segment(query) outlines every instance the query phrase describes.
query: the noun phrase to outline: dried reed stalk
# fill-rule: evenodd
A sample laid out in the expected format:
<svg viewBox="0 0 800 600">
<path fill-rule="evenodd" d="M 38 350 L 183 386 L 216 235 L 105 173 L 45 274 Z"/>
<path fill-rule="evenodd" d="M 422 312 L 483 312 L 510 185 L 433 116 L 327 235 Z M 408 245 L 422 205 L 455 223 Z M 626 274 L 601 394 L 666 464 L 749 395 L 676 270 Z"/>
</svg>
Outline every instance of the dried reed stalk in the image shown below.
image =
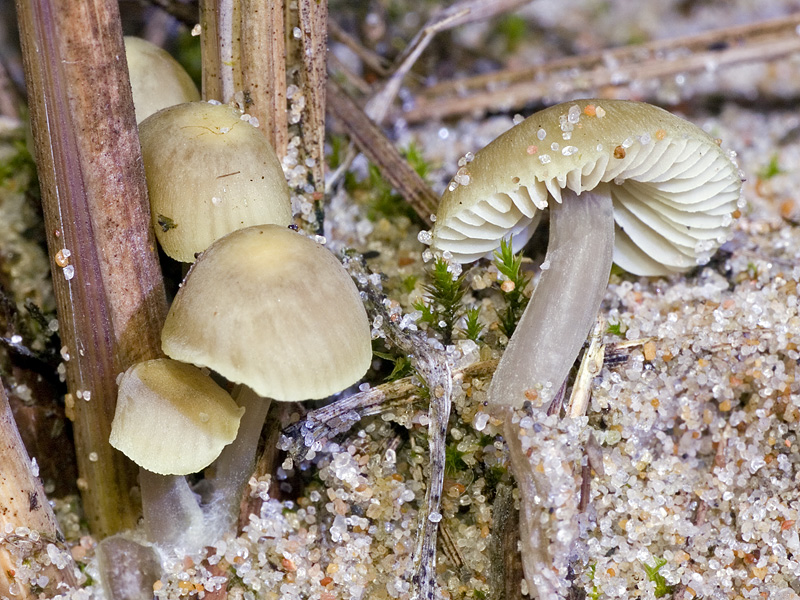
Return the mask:
<svg viewBox="0 0 800 600">
<path fill-rule="evenodd" d="M 74 430 L 84 508 L 92 531 L 102 536 L 135 526 L 139 511 L 131 491 L 137 483 L 135 466 L 107 443 L 116 402 L 116 376 L 133 363 L 159 354 L 159 332 L 166 310 L 166 299 L 152 231 L 117 2 L 110 0 L 60 2 L 56 0 L 16 0 L 45 220 L 62 341 L 70 358 L 66 363 L 68 391 L 67 403 L 74 402 Z"/>
</svg>

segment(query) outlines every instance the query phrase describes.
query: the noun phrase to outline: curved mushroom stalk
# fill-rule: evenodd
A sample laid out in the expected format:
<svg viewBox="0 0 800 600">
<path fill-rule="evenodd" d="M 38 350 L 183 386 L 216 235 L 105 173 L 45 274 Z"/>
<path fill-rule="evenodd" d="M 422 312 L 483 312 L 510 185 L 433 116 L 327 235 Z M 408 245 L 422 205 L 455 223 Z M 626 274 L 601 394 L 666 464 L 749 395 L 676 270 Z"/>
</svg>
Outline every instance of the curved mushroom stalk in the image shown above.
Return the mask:
<svg viewBox="0 0 800 600">
<path fill-rule="evenodd" d="M 222 533 L 233 530 L 237 521 L 243 491 L 254 469 L 259 440 L 272 400 L 260 396 L 246 385 L 239 385 L 232 394 L 238 405 L 245 409 L 236 438 L 232 443 L 225 447 L 213 465 L 214 474 L 206 479 L 211 489 L 206 508 L 207 519 L 212 529 Z"/>
<path fill-rule="evenodd" d="M 549 263 L 496 370 L 489 392 L 490 409 L 503 415 L 512 468 L 521 493 L 520 528 L 523 567 L 527 581 L 542 598 L 553 596 L 564 584 L 571 551 L 578 534 L 573 518 L 563 518 L 554 524 L 549 509 L 557 516 L 562 510 L 576 515 L 578 484 L 561 456 L 563 448 L 553 447 L 548 454 L 558 455 L 554 469 L 560 472 L 537 471 L 541 457 L 535 452 L 529 457 L 520 437 L 520 424 L 513 424 L 512 413 L 528 399 L 540 398 L 545 409 L 564 381 L 593 324 L 606 288 L 611 265 L 614 240 L 614 223 L 611 199 L 607 185 L 585 193 L 576 198 L 572 191 L 564 190 L 562 204 L 551 203 L 551 227 L 545 264 Z M 540 409 L 535 409 L 539 416 L 546 414 Z"/>
<path fill-rule="evenodd" d="M 550 401 L 566 378 L 593 324 L 608 283 L 614 244 L 614 220 L 611 197 L 607 186 L 600 186 L 592 191 L 585 191 L 578 196 L 568 189 L 562 190 L 562 204 L 551 203 L 548 249 L 540 280 L 499 364 L 491 384 L 489 396 L 490 406 L 520 408 L 526 400 L 540 398 L 543 404 Z"/>
</svg>

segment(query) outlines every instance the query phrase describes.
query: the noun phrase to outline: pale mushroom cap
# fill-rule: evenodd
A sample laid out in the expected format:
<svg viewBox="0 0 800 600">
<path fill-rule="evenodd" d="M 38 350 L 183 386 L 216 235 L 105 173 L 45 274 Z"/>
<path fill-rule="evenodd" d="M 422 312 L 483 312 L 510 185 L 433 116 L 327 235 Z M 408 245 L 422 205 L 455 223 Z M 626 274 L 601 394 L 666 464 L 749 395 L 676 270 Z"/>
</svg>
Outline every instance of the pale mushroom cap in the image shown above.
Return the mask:
<svg viewBox="0 0 800 600">
<path fill-rule="evenodd" d="M 165 353 L 176 359 L 211 368 L 229 380 L 249 386 L 259 395 L 285 401 L 324 398 L 356 382 L 368 369 L 372 357 L 370 327 L 359 293 L 349 275 L 330 251 L 301 234 L 285 228 L 270 225 L 252 227 L 235 232 L 216 242 L 198 258 L 176 296 L 162 331 L 162 346 Z"/>
<path fill-rule="evenodd" d="M 200 95 L 190 76 L 183 68 L 169 53 L 144 39 L 126 36 L 124 40 L 137 123 L 141 123 L 147 117 L 164 108 L 182 103 L 200 101 Z"/>
<path fill-rule="evenodd" d="M 568 102 L 540 111 L 496 139 L 463 166 L 442 197 L 433 234 L 432 246 L 440 251 L 449 251 L 458 262 L 474 261 L 498 247 L 501 239 L 514 236 L 517 248 L 531 236 L 541 212 L 553 200 L 561 202 L 561 189 L 568 188 L 577 193 L 606 185 L 613 201 L 616 226 L 614 262 L 631 273 L 645 276 L 681 272 L 704 263 L 729 236 L 741 189 L 741 175 L 731 156 L 697 126 L 655 106 L 637 102 L 593 99 Z"/>
<path fill-rule="evenodd" d="M 125 372 L 120 382 L 116 409 L 109 442 L 144 469 L 163 475 L 184 475 L 201 471 L 217 458 L 224 447 L 235 439 L 243 411 L 223 389 L 196 367 L 168 359 L 157 359 L 135 364 Z"/>
<path fill-rule="evenodd" d="M 193 262 L 195 255 L 228 233 L 251 225 L 272 224 L 288 226 L 292 219 L 289 189 L 281 165 L 263 132 L 241 118 L 242 114 L 230 106 L 198 102 L 170 107 L 153 115 L 140 124 L 139 131 L 154 228 L 160 244 L 168 255 L 182 262 Z"/>
</svg>

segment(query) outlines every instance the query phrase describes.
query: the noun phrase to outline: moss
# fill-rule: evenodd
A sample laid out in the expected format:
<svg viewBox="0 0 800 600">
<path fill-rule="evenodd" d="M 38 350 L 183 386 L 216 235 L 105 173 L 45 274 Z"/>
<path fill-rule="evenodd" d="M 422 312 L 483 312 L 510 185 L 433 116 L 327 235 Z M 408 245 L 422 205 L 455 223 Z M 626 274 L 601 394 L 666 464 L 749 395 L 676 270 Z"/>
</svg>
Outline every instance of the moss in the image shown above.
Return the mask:
<svg viewBox="0 0 800 600">
<path fill-rule="evenodd" d="M 513 254 L 511 241 L 503 239 L 499 250 L 494 251 L 494 262 L 500 272 L 510 284 L 505 290 L 502 284 L 501 289 L 507 306 L 499 312 L 501 330 L 507 337 L 511 337 L 529 300 L 523 293 L 529 282 L 529 278 L 521 271 L 522 259 L 522 253 Z"/>
</svg>

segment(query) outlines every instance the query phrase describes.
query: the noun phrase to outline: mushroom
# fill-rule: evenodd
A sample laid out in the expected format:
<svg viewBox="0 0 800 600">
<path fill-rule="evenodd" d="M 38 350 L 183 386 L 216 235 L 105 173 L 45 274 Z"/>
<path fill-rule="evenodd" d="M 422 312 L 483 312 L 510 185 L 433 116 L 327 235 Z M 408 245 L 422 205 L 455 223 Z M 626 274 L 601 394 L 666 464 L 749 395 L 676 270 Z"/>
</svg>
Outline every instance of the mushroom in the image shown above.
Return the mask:
<svg viewBox="0 0 800 600">
<path fill-rule="evenodd" d="M 372 355 L 369 322 L 359 294 L 350 277 L 332 253 L 318 243 L 295 231 L 273 225 L 262 225 L 239 230 L 219 240 L 204 252 L 190 271 L 174 300 L 162 331 L 162 349 L 171 358 L 212 369 L 230 381 L 247 385 L 261 396 L 283 401 L 295 401 L 324 398 L 347 387 L 359 379 L 369 367 Z"/>
<path fill-rule="evenodd" d="M 450 252 L 457 262 L 470 262 L 495 249 L 503 238 L 511 237 L 518 248 L 531 236 L 543 208 L 550 208 L 550 232 L 548 249 L 539 283 L 494 376 L 490 396 L 493 407 L 520 407 L 531 395 L 547 403 L 561 387 L 595 319 L 607 282 L 612 261 L 635 275 L 663 275 L 685 271 L 706 262 L 729 235 L 741 188 L 741 177 L 735 163 L 717 142 L 695 125 L 649 104 L 616 100 L 583 100 L 560 104 L 538 112 L 490 143 L 459 171 L 442 198 L 432 238 L 433 249 Z"/>
<path fill-rule="evenodd" d="M 213 242 L 232 231 L 253 225 L 270 224 L 288 226 L 291 221 L 290 192 L 279 161 L 265 136 L 239 111 L 229 106 L 205 102 L 193 102 L 166 108 L 144 120 L 138 127 L 153 222 L 158 240 L 166 254 L 179 261 L 189 263 Z"/>
<path fill-rule="evenodd" d="M 121 376 L 116 407 L 109 441 L 111 445 L 122 452 L 141 467 L 160 475 L 185 475 L 201 471 L 216 459 L 224 447 L 235 439 L 243 411 L 225 391 L 197 367 L 172 360 L 163 358 L 136 363 Z"/>
<path fill-rule="evenodd" d="M 137 123 L 140 123 L 152 114 L 164 108 L 182 103 L 200 101 L 200 95 L 190 76 L 176 60 L 166 51 L 146 40 L 126 35 L 124 42 Z"/>
<path fill-rule="evenodd" d="M 138 363 L 129 368 L 120 379 L 117 403 L 109 442 L 140 466 L 139 480 L 144 516 L 144 524 L 148 538 L 163 548 L 181 546 L 188 550 L 200 548 L 222 532 L 220 520 L 207 518 L 184 476 L 204 469 L 218 457 L 224 448 L 235 439 L 244 410 L 206 374 L 196 367 L 169 359 L 161 358 Z"/>
<path fill-rule="evenodd" d="M 543 208 L 550 208 L 550 229 L 547 253 L 536 289 L 497 367 L 489 391 L 489 409 L 505 421 L 505 436 L 510 450 L 511 464 L 521 492 L 521 539 L 525 577 L 542 598 L 566 591 L 565 577 L 577 528 L 561 527 L 554 539 L 552 521 L 563 506 L 547 507 L 554 497 L 577 503 L 577 487 L 565 493 L 574 483 L 567 468 L 558 482 L 549 473 L 538 473 L 528 457 L 529 440 L 523 444 L 521 423 L 514 420 L 514 412 L 528 399 L 546 408 L 561 387 L 597 315 L 607 284 L 612 261 L 635 275 L 663 275 L 682 272 L 707 261 L 729 234 L 740 196 L 741 175 L 731 157 L 703 130 L 657 107 L 641 103 L 612 100 L 582 100 L 557 105 L 536 113 L 492 142 L 463 165 L 442 198 L 431 245 L 440 252 L 451 252 L 455 261 L 468 262 L 485 255 L 510 236 L 518 248 L 531 236 Z"/>
<path fill-rule="evenodd" d="M 290 401 L 325 398 L 357 382 L 367 370 L 372 359 L 370 326 L 361 298 L 351 278 L 330 251 L 302 234 L 276 225 L 261 225 L 238 230 L 218 240 L 199 256 L 174 299 L 162 331 L 162 349 L 174 359 L 212 369 L 230 381 L 242 384 L 234 396 L 246 410 L 236 440 L 224 450 L 215 464 L 216 476 L 211 480 L 217 521 L 227 522 L 238 508 L 240 491 L 251 473 L 257 444 L 271 399 Z"/>
</svg>

